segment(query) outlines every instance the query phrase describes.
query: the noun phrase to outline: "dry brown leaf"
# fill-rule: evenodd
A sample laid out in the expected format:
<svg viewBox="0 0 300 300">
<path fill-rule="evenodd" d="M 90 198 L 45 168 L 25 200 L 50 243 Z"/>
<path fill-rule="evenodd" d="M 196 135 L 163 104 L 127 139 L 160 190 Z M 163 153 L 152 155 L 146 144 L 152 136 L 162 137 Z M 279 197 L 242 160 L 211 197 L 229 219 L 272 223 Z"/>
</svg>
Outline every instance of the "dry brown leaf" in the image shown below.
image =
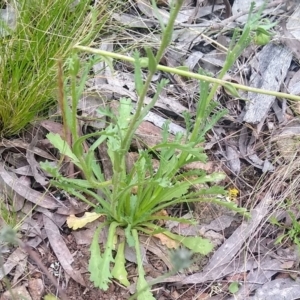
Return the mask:
<svg viewBox="0 0 300 300">
<path fill-rule="evenodd" d="M 15 211 L 16 212 L 17 212 L 24 208 L 25 198 L 20 195 L 16 193 L 13 198 L 13 207 Z M 25 176 L 22 176 L 17 179 L 21 182 L 21 183 L 28 187 L 30 187 L 31 183 L 30 178 Z"/>
<path fill-rule="evenodd" d="M 164 217 L 168 216 L 168 212 L 165 210 L 161 210 L 159 211 L 153 215 L 157 216 L 164 216 Z"/>
<path fill-rule="evenodd" d="M 29 144 L 21 140 L 5 140 L 3 139 L 0 143 L 0 147 L 5 147 L 6 149 L 11 148 L 21 148 L 26 150 L 29 148 Z M 33 153 L 39 156 L 47 159 L 52 161 L 53 160 L 57 159 L 51 155 L 47 152 L 37 147 L 33 147 L 32 152 L 33 150 Z"/>
<path fill-rule="evenodd" d="M 35 136 L 29 146 L 26 152 L 26 158 L 29 164 L 33 175 L 36 182 L 40 184 L 41 186 L 45 186 L 47 185 L 49 181 L 46 177 L 35 157 L 33 150 L 37 143 L 37 136 Z"/>
<path fill-rule="evenodd" d="M 73 229 L 75 230 L 81 228 L 82 228 L 87 225 L 87 224 L 96 220 L 101 216 L 103 215 L 94 212 L 90 213 L 91 212 L 87 212 L 81 217 L 77 217 L 74 215 L 70 215 L 67 219 L 67 223 L 68 227 Z"/>
<path fill-rule="evenodd" d="M 107 181 L 111 180 L 113 176 L 113 168 L 112 163 L 108 154 L 108 149 L 107 144 L 103 142 L 98 147 L 99 156 L 101 160 L 102 167 L 105 179 Z"/>
<path fill-rule="evenodd" d="M 168 215 L 168 214 L 166 210 L 162 210 L 157 212 L 153 215 L 160 217 L 167 217 Z M 158 226 L 161 226 L 165 224 L 165 220 L 163 219 L 159 219 L 158 222 Z"/>
<path fill-rule="evenodd" d="M 99 225 L 99 221 L 96 222 L 94 222 L 87 225 L 87 227 L 89 228 L 76 231 L 72 231 L 72 234 L 75 239 L 77 245 L 90 245 L 94 236 L 95 231 L 98 227 Z M 102 244 L 104 244 L 106 242 L 108 233 L 108 228 L 106 225 L 100 232 L 98 242 Z"/>
<path fill-rule="evenodd" d="M 293 267 L 295 263 L 294 261 L 287 261 L 283 263 L 279 266 L 283 269 L 289 269 L 293 268 Z"/>
<path fill-rule="evenodd" d="M 37 300 L 41 299 L 44 294 L 45 287 L 44 284 L 43 280 L 39 278 L 30 278 L 28 282 L 28 289 L 33 300 Z"/>
<path fill-rule="evenodd" d="M 165 246 L 163 246 L 159 243 L 156 242 L 154 238 L 150 238 L 147 236 L 143 236 L 141 235 L 139 239 L 140 239 L 141 246 L 142 246 L 152 253 L 164 262 L 168 268 L 168 269 L 172 269 L 173 267 L 172 263 L 166 250 L 167 250 Z M 146 255 L 143 256 L 146 257 Z"/>
<path fill-rule="evenodd" d="M 162 233 L 157 233 L 159 234 L 154 234 L 155 237 L 159 239 L 160 239 L 160 240 L 162 244 L 167 246 L 169 248 L 177 248 L 179 244 L 178 242 L 168 237 Z"/>
<path fill-rule="evenodd" d="M 207 171 L 209 173 L 213 173 L 217 169 L 213 162 L 209 162 L 205 163 L 196 161 L 197 162 L 194 162 L 184 165 L 183 169 L 184 171 L 195 170 L 199 170 L 201 169 Z"/>
<path fill-rule="evenodd" d="M 21 285 L 23 286 L 18 286 L 4 292 L 1 297 L 0 300 L 4 300 L 19 299 L 33 300 L 27 290 L 25 285 Z M 13 295 L 13 299 L 12 297 L 11 295 Z"/>
<path fill-rule="evenodd" d="M 41 121 L 39 124 L 50 132 L 57 134 L 58 134 L 62 137 L 60 138 L 64 138 L 63 129 L 63 125 L 60 123 L 55 122 L 50 120 L 43 120 L 45 121 Z"/>
<path fill-rule="evenodd" d="M 27 260 L 27 256 L 28 254 L 24 252 L 21 248 L 17 248 L 7 259 L 6 261 L 0 270 L 0 280 L 2 280 L 5 275 L 9 274 L 12 269 L 22 261 L 25 260 Z M 4 270 L 4 274 L 3 272 Z"/>
<path fill-rule="evenodd" d="M 14 271 L 13 278 L 12 282 L 11 282 L 14 287 L 19 281 L 22 275 L 24 275 L 27 271 L 27 258 L 19 261 Z"/>
<path fill-rule="evenodd" d="M 35 204 L 45 208 L 51 209 L 55 209 L 59 207 L 60 205 L 52 198 L 44 194 L 38 192 L 25 185 L 18 179 L 13 178 L 5 169 L 3 164 L 1 162 L 0 165 L 0 185 L 1 189 L 6 191 L 11 194 L 14 192 L 22 196 L 26 199 Z"/>
<path fill-rule="evenodd" d="M 142 146 L 145 145 L 149 147 L 153 147 L 162 142 L 162 130 L 158 127 L 149 122 L 145 121 L 143 121 L 140 125 L 136 131 L 136 134 L 140 141 Z"/>
<path fill-rule="evenodd" d="M 211 298 L 211 295 L 207 293 L 201 293 L 201 295 L 198 295 L 200 296 L 196 299 L 199 300 L 207 300 Z"/>
<path fill-rule="evenodd" d="M 43 215 L 43 217 L 44 227 L 48 237 L 51 246 L 57 258 L 65 272 L 73 279 L 77 282 L 84 286 L 86 286 L 83 278 L 79 271 L 74 269 L 71 265 L 72 264 L 74 260 L 72 255 L 66 245 L 62 237 L 58 228 L 47 216 Z"/>
</svg>

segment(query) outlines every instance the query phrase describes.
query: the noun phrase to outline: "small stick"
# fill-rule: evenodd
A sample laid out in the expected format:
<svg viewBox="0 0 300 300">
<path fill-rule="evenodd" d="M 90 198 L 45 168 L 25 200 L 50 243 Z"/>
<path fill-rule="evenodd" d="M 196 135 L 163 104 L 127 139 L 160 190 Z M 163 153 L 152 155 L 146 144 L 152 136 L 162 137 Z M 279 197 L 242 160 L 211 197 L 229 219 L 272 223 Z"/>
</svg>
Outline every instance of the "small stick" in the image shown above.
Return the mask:
<svg viewBox="0 0 300 300">
<path fill-rule="evenodd" d="M 223 0 L 223 2 L 225 6 L 226 15 L 225 13 L 226 19 L 230 17 L 232 14 L 231 6 L 229 2 L 229 0 Z M 216 0 L 213 0 L 212 11 L 212 12 L 214 11 L 214 7 L 216 2 Z"/>
</svg>

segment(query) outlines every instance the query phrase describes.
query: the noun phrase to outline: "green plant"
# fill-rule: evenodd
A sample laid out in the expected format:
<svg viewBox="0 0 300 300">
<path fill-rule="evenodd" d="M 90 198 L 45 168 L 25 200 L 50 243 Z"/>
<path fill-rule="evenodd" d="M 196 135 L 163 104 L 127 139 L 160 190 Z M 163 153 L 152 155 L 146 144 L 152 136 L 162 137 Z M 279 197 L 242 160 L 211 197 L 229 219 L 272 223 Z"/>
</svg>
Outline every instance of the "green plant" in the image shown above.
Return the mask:
<svg viewBox="0 0 300 300">
<path fill-rule="evenodd" d="M 124 248 L 124 240 L 120 240 L 116 250 L 115 245 L 118 228 L 123 228 L 126 242 L 136 250 L 139 277 L 137 284 L 138 299 L 154 299 L 144 277 L 138 232 L 143 232 L 150 235 L 159 233 L 197 253 L 208 254 L 212 249 L 211 242 L 200 237 L 185 237 L 172 233 L 156 224 L 160 220 L 175 220 L 179 222 L 193 223 L 185 219 L 159 215 L 160 211 L 173 205 L 189 202 L 202 201 L 214 202 L 241 213 L 246 213 L 245 209 L 239 208 L 233 203 L 218 201 L 213 195 L 225 193 L 223 188 L 216 186 L 195 190 L 194 186 L 198 184 L 214 183 L 224 178 L 224 174 L 214 173 L 209 175 L 203 170 L 182 171 L 183 166 L 194 161 L 205 162 L 207 158 L 201 145 L 204 141 L 206 132 L 224 115 L 225 111 L 215 112 L 217 104 L 212 100 L 219 85 L 216 81 L 210 88 L 209 84 L 210 78 L 200 71 L 205 81 L 200 81 L 200 97 L 193 126 L 188 126 L 187 134 L 177 134 L 173 141 L 169 141 L 168 122 L 164 126 L 162 132 L 162 142 L 150 149 L 140 150 L 138 159 L 131 170 L 126 170 L 125 159 L 136 130 L 150 109 L 154 106 L 160 92 L 167 82 L 162 79 L 152 100 L 147 106 L 143 103 L 159 61 L 168 45 L 169 45 L 175 19 L 183 0 L 174 1 L 168 25 L 161 24 L 163 33 L 161 45 L 155 57 L 151 49 L 146 48 L 147 58 L 140 58 L 139 53 L 134 52 L 135 86 L 139 98 L 133 116 L 131 113 L 134 107 L 130 99 L 121 98 L 117 114 L 103 108 L 101 112 L 112 120 L 104 130 L 82 136 L 77 135 L 77 105 L 82 92 L 91 67 L 98 59 L 105 59 L 111 64 L 110 58 L 117 54 L 107 52 L 105 57 L 94 56 L 81 68 L 80 61 L 75 51 L 67 62 L 69 73 L 64 90 L 64 98 L 61 103 L 64 123 L 71 132 L 73 141 L 71 146 L 58 135 L 50 133 L 46 136 L 51 143 L 79 169 L 84 175 L 83 179 L 64 177 L 59 170 L 59 166 L 54 167 L 47 162 L 41 164 L 42 168 L 53 176 L 52 184 L 86 202 L 97 212 L 106 216 L 106 220 L 96 231 L 91 246 L 91 255 L 89 267 L 91 279 L 97 287 L 106 290 L 113 276 L 126 286 L 129 284 L 125 267 Z M 251 41 L 251 28 L 249 21 L 240 36 L 235 35 L 224 66 L 220 74 L 221 78 Z M 95 156 L 95 149 L 103 142 L 107 143 L 108 151 L 113 167 L 113 175 L 111 180 L 105 181 L 101 168 Z M 99 234 L 105 225 L 110 225 L 104 252 L 101 251 L 98 241 Z M 154 170 L 151 160 L 154 154 L 160 158 L 159 169 Z M 86 153 L 83 144 L 89 138 L 97 138 Z M 141 79 L 145 66 L 148 74 L 145 82 Z M 187 124 L 192 124 L 191 117 L 185 115 Z M 71 95 L 72 101 L 70 108 L 66 95 Z M 174 271 L 178 270 L 182 265 L 174 266 Z M 113 257 L 114 249 L 118 253 Z M 98 52 L 91 49 L 92 54 Z M 80 71 L 80 81 L 77 75 Z M 228 82 L 227 87 L 232 88 Z"/>
<path fill-rule="evenodd" d="M 13 228 L 15 228 L 17 224 L 18 220 L 17 219 L 17 215 L 13 206 L 13 201 L 7 197 L 7 201 L 2 198 L 2 200 L 0 197 L 0 223 L 1 227 L 4 226 L 9 226 Z"/>
<path fill-rule="evenodd" d="M 9 226 L 1 224 L 0 233 L 0 271 L 2 274 L 6 274 L 5 270 L 4 269 L 4 263 L 2 255 L 2 246 L 6 244 L 17 245 L 16 238 L 16 231 Z M 13 294 L 11 289 L 11 285 L 8 279 L 4 275 L 3 282 L 11 295 L 11 299 L 13 299 L 15 298 Z"/>
<path fill-rule="evenodd" d="M 39 115 L 47 113 L 47 108 L 55 102 L 55 90 L 57 89 L 56 68 L 58 58 L 64 58 L 70 54 L 70 49 L 79 42 L 89 46 L 96 36 L 103 27 L 109 15 L 106 9 L 108 0 L 103 1 L 91 8 L 89 1 L 79 1 L 67 0 L 56 1 L 48 0 L 19 0 L 11 1 L 9 13 L 16 16 L 16 24 L 15 28 L 10 28 L 5 21 L 0 20 L 0 32 L 2 36 L 0 42 L 1 57 L 0 62 L 0 136 L 9 136 L 15 134 Z"/>
<path fill-rule="evenodd" d="M 292 222 L 290 226 L 286 226 L 278 222 L 276 218 L 274 218 L 274 217 L 270 219 L 271 224 L 276 225 L 285 230 L 284 231 L 277 239 L 276 238 L 275 244 L 279 244 L 283 243 L 284 240 L 288 239 L 295 244 L 298 248 L 298 249 L 300 253 L 300 224 L 296 218 L 292 211 L 287 211 L 287 212 L 290 217 Z"/>
<path fill-rule="evenodd" d="M 233 294 L 237 293 L 238 292 L 240 287 L 239 288 L 239 283 L 237 282 L 231 282 L 228 288 L 229 292 Z"/>
</svg>

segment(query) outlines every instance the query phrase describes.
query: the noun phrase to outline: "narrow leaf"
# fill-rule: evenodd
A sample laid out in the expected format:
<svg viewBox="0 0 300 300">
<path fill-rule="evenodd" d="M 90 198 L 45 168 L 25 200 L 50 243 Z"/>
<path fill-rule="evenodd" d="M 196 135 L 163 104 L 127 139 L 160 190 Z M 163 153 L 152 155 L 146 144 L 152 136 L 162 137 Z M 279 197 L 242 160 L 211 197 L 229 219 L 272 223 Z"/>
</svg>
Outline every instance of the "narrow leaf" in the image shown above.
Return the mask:
<svg viewBox="0 0 300 300">
<path fill-rule="evenodd" d="M 134 61 L 134 69 L 135 69 L 134 73 L 135 87 L 138 95 L 140 96 L 142 92 L 143 88 L 144 84 L 143 86 L 142 74 L 141 67 L 142 69 L 141 63 L 140 56 L 138 51 L 135 51 L 133 56 L 135 60 Z"/>
<path fill-rule="evenodd" d="M 125 242 L 123 242 L 119 244 L 116 257 L 115 258 L 115 264 L 113 269 L 112 272 L 113 277 L 119 281 L 122 284 L 127 287 L 131 284 L 130 283 L 127 278 L 128 274 L 125 268 L 125 255 L 124 257 Z"/>
<path fill-rule="evenodd" d="M 226 83 L 225 85 L 224 83 L 224 87 L 228 94 L 229 94 L 237 98 L 241 98 L 241 97 L 238 92 L 236 88 L 229 83 Z"/>
<path fill-rule="evenodd" d="M 137 299 L 140 300 L 155 300 L 150 290 L 150 288 L 146 280 L 145 279 L 145 272 L 143 268 L 142 255 L 141 257 L 140 246 L 137 230 L 132 230 L 132 234 L 135 241 L 135 246 L 136 254 L 138 269 L 138 279 L 136 287 L 137 291 Z"/>
<path fill-rule="evenodd" d="M 150 72 L 154 73 L 156 71 L 157 67 L 157 62 L 153 53 L 151 49 L 152 48 L 146 47 L 145 49 L 147 54 L 148 60 L 149 58 L 148 64 L 148 68 Z"/>
</svg>

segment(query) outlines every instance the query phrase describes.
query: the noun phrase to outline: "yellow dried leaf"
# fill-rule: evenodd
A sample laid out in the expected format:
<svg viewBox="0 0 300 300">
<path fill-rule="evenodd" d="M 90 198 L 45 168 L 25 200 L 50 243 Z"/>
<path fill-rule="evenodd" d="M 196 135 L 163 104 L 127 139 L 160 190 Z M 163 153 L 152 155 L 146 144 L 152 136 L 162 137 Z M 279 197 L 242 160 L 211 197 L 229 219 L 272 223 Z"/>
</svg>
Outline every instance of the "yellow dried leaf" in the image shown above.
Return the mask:
<svg viewBox="0 0 300 300">
<path fill-rule="evenodd" d="M 87 224 L 94 221 L 103 215 L 94 212 L 90 213 L 91 212 L 87 212 L 81 217 L 77 217 L 74 215 L 70 215 L 67 219 L 67 223 L 68 227 L 73 229 L 76 230 L 76 229 L 84 227 Z"/>
<path fill-rule="evenodd" d="M 162 233 L 157 233 L 159 234 L 154 234 L 155 237 L 159 239 L 160 239 L 160 240 L 162 244 L 167 246 L 169 248 L 177 248 L 179 244 L 178 242 L 170 238 Z"/>
<path fill-rule="evenodd" d="M 168 212 L 165 210 L 161 210 L 157 212 L 153 215 L 158 216 L 164 216 L 162 217 L 168 216 Z"/>
<path fill-rule="evenodd" d="M 167 217 L 168 215 L 167 211 L 166 210 L 162 210 L 157 212 L 153 215 L 155 216 L 162 217 Z M 157 225 L 162 227 L 165 223 L 165 220 L 161 219 L 158 218 L 158 222 Z"/>
<path fill-rule="evenodd" d="M 133 186 L 131 190 L 131 193 L 135 195 L 138 193 L 138 186 Z"/>
</svg>

